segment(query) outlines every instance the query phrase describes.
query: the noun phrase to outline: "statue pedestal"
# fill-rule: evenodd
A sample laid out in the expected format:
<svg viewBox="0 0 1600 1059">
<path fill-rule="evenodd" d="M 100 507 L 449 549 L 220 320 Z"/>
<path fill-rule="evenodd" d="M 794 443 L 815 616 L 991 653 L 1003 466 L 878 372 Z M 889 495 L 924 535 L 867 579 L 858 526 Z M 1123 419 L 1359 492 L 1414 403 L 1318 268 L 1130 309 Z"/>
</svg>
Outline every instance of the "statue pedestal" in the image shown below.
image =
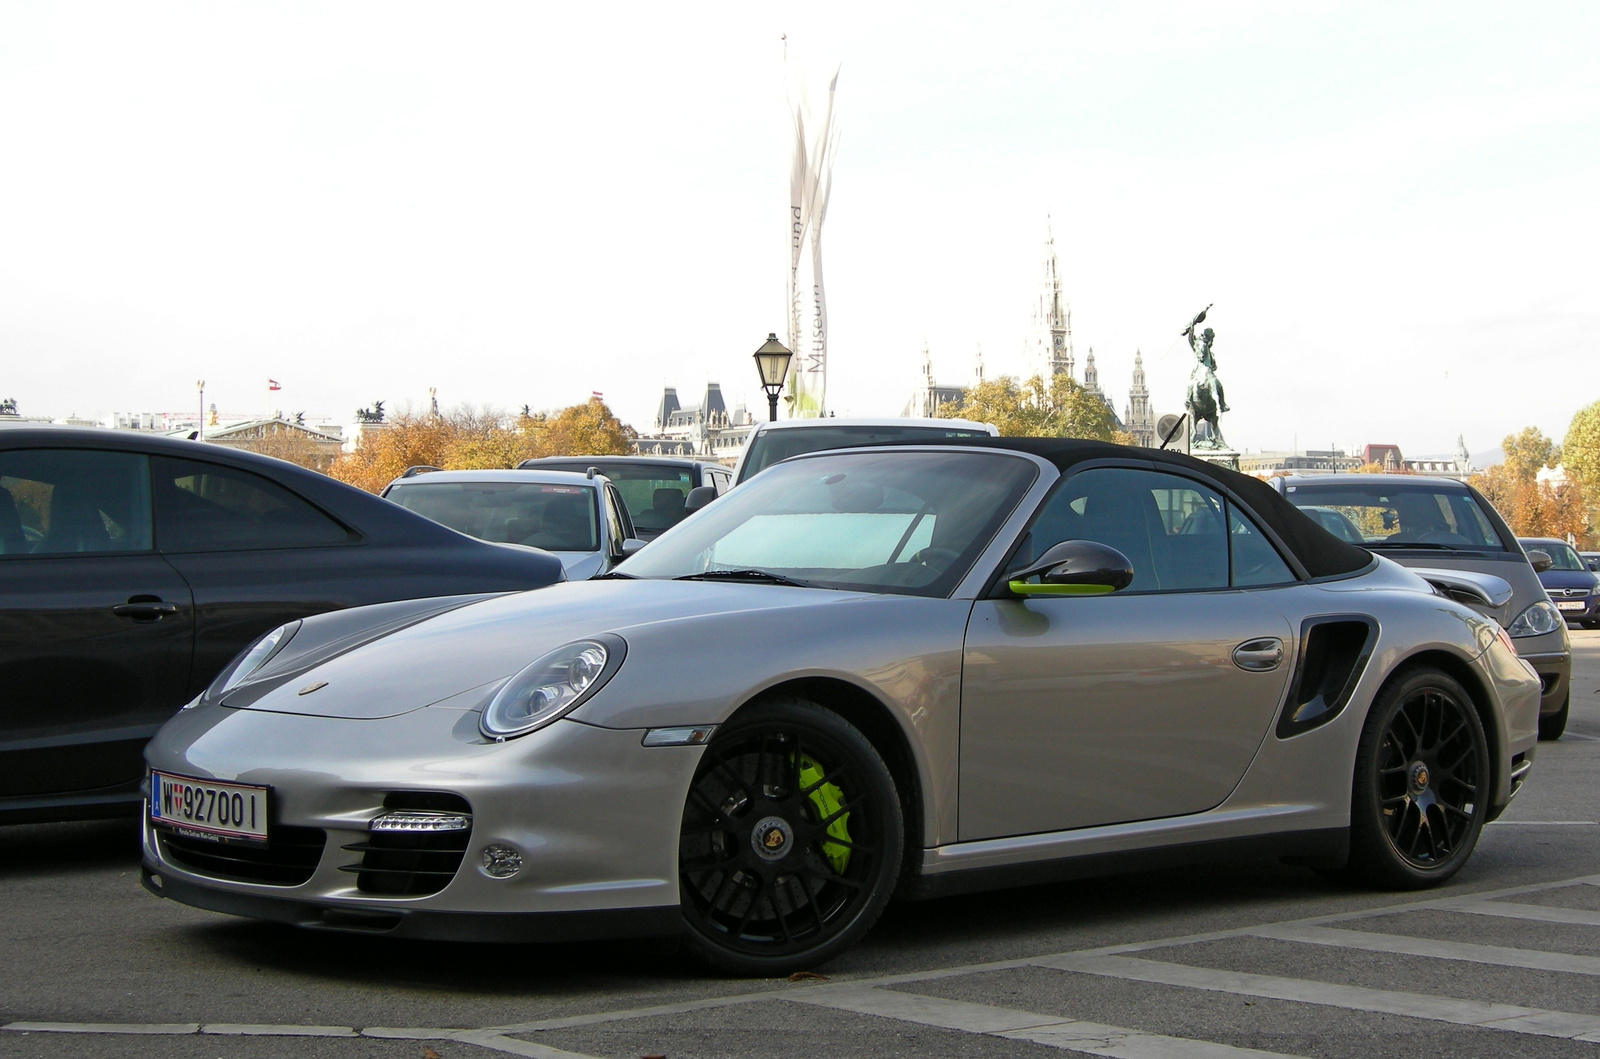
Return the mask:
<svg viewBox="0 0 1600 1059">
<path fill-rule="evenodd" d="M 1240 453 L 1235 450 L 1224 448 L 1215 449 L 1195 447 L 1191 449 L 1190 454 L 1194 458 L 1220 465 L 1235 471 L 1240 471 L 1239 459 Z"/>
</svg>

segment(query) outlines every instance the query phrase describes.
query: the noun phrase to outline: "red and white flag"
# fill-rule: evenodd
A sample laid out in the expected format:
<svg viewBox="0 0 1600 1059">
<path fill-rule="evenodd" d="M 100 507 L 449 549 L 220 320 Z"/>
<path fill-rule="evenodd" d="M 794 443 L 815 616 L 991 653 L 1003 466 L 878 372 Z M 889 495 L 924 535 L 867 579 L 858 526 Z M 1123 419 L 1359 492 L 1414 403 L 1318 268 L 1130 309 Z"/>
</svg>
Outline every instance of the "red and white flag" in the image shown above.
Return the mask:
<svg viewBox="0 0 1600 1059">
<path fill-rule="evenodd" d="M 599 391 L 591 391 L 591 400 L 602 401 L 604 400 L 603 393 Z"/>
<path fill-rule="evenodd" d="M 278 391 L 282 388 L 279 382 L 273 379 L 268 379 L 268 387 L 269 391 Z"/>
</svg>

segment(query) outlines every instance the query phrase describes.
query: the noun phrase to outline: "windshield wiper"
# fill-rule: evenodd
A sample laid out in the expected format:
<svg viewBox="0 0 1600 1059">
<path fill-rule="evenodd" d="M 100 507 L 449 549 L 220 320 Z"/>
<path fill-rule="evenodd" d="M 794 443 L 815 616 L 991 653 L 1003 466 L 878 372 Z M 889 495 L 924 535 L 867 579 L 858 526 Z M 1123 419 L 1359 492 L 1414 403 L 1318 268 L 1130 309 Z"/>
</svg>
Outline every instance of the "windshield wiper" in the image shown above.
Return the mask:
<svg viewBox="0 0 1600 1059">
<path fill-rule="evenodd" d="M 1412 549 L 1445 550 L 1453 551 L 1460 550 L 1483 550 L 1482 546 L 1457 546 L 1434 542 L 1376 541 L 1374 542 L 1366 542 L 1363 546 L 1369 548 L 1391 548 Z"/>
<path fill-rule="evenodd" d="M 637 575 L 616 571 L 611 571 L 592 578 L 592 580 L 619 579 L 640 579 Z"/>
<path fill-rule="evenodd" d="M 679 576 L 673 579 L 680 581 L 710 581 L 753 582 L 801 587 L 814 587 L 811 583 L 768 571 L 757 569 L 747 568 L 745 569 L 711 570 L 699 573 Z"/>
</svg>

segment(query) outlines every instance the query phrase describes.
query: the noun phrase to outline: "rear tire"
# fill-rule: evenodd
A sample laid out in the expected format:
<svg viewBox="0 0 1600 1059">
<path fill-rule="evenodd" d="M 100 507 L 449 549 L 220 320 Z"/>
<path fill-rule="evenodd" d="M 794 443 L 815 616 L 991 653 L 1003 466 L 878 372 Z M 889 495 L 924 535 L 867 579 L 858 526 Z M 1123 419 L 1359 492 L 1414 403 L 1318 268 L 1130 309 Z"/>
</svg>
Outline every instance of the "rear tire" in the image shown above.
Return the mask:
<svg viewBox="0 0 1600 1059">
<path fill-rule="evenodd" d="M 1419 665 L 1396 673 L 1379 693 L 1362 728 L 1353 780 L 1348 875 L 1384 888 L 1415 889 L 1438 885 L 1453 876 L 1471 855 L 1489 811 L 1491 771 L 1487 738 L 1470 696 L 1456 680 L 1442 670 Z"/>
<path fill-rule="evenodd" d="M 1552 741 L 1559 740 L 1563 734 L 1567 725 L 1570 711 L 1570 686 L 1560 708 L 1553 713 L 1540 715 L 1538 723 L 1540 741 Z"/>
<path fill-rule="evenodd" d="M 809 700 L 785 698 L 752 705 L 719 728 L 706 750 L 692 782 L 679 838 L 679 876 L 686 950 L 717 970 L 734 974 L 779 976 L 819 966 L 855 943 L 872 927 L 888 902 L 901 870 L 904 840 L 900 800 L 891 774 L 872 744 L 842 717 Z"/>
</svg>

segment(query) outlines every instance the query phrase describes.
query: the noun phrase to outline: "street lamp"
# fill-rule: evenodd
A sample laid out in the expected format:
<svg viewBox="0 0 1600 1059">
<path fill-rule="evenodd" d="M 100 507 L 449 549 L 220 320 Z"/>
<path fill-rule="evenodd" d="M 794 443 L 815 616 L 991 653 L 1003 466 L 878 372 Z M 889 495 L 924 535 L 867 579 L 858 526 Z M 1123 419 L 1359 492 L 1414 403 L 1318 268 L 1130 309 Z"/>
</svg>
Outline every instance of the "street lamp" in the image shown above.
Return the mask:
<svg viewBox="0 0 1600 1059">
<path fill-rule="evenodd" d="M 782 390 L 793 353 L 778 341 L 775 333 L 769 333 L 768 340 L 753 354 L 763 388 L 766 392 L 769 403 L 769 421 L 777 420 L 777 403 L 779 394 Z"/>
</svg>

